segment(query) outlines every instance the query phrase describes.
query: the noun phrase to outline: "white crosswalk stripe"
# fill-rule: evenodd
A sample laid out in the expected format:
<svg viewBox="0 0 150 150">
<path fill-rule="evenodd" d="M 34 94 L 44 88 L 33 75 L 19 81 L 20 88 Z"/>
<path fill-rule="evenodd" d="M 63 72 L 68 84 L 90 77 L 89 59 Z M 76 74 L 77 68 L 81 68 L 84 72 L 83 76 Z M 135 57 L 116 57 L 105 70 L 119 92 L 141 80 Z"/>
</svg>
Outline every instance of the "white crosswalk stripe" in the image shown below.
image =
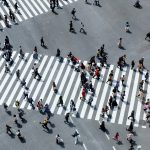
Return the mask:
<svg viewBox="0 0 150 150">
<path fill-rule="evenodd" d="M 130 89 L 131 81 L 132 81 L 131 78 L 132 80 L 133 70 L 130 70 L 128 76 L 128 78 L 126 84 L 127 88 L 126 86 L 126 92 L 124 100 L 124 103 L 122 103 L 120 114 L 118 124 L 122 124 L 123 123 L 124 115 L 126 108 L 128 98 Z"/>
<path fill-rule="evenodd" d="M 87 72 L 87 78 L 91 81 L 95 91 L 93 98 L 92 107 L 88 103 L 90 96 L 91 98 L 91 94 L 89 91 L 86 95 L 86 101 L 82 101 L 80 98 L 82 90 L 80 80 L 80 72 L 75 71 L 71 66 L 73 65 L 68 62 L 66 58 L 64 58 L 63 62 L 59 62 L 59 59 L 53 56 L 46 56 L 39 55 L 40 59 L 38 62 L 34 59 L 32 54 L 26 53 L 24 54 L 28 61 L 21 60 L 17 52 L 13 51 L 12 58 L 14 61 L 13 65 L 10 68 L 12 75 L 5 73 L 5 62 L 4 58 L 0 57 L 0 81 L 1 79 L 0 88 L 0 94 L 1 92 L 0 101 L 0 106 L 5 102 L 9 106 L 16 107 L 15 102 L 16 100 L 20 101 L 20 108 L 25 109 L 32 109 L 31 105 L 23 97 L 24 87 L 21 87 L 20 81 L 25 78 L 26 85 L 29 89 L 29 98 L 32 98 L 34 107 L 36 107 L 37 101 L 42 98 L 43 105 L 48 104 L 50 108 L 51 112 L 60 115 L 64 115 L 70 111 L 70 100 L 72 99 L 75 103 L 76 110 L 80 118 L 98 120 L 102 119 L 101 114 L 102 109 L 107 103 L 108 105 L 108 100 L 112 93 L 113 88 L 123 75 L 127 76 L 125 82 L 126 86 L 123 87 L 120 80 L 119 87 L 119 93 L 117 93 L 117 102 L 119 107 L 109 111 L 112 117 L 108 121 L 111 123 L 130 125 L 130 120 L 127 119 L 133 109 L 135 112 L 135 122 L 134 126 L 137 127 L 141 126 L 142 128 L 146 128 L 146 124 L 141 124 L 141 120 L 145 121 L 145 117 L 146 115 L 143 110 L 143 105 L 141 101 L 136 96 L 138 92 L 138 85 L 140 80 L 145 80 L 145 75 L 146 71 L 144 70 L 142 75 L 137 71 L 132 70 L 128 67 L 125 67 L 122 72 L 121 70 L 113 65 L 108 66 L 107 68 L 105 67 L 102 68 L 100 74 L 100 79 L 98 80 L 94 78 Z M 37 63 L 38 71 L 42 76 L 41 80 L 34 79 L 32 73 L 33 72 L 32 67 L 35 62 Z M 111 86 L 106 83 L 108 77 L 111 70 L 114 70 L 113 85 Z M 150 98 L 150 83 L 145 82 L 143 86 L 144 86 L 147 91 L 145 94 L 146 99 Z M 56 107 L 60 96 L 62 96 L 65 107 Z M 52 82 L 55 81 L 58 91 L 56 95 L 52 88 Z M 15 72 L 19 69 L 21 74 L 20 79 L 21 80 L 17 80 Z M 125 95 L 123 103 L 120 99 L 120 93 L 125 90 Z M 71 116 L 75 117 L 76 112 Z M 87 61 L 82 62 L 86 65 Z M 2 51 L 0 54 L 2 56 Z"/>
<path fill-rule="evenodd" d="M 32 17 L 37 16 L 46 12 L 51 11 L 50 6 L 49 0 L 17 0 L 18 6 L 19 6 L 18 10 L 19 8 L 19 13 L 15 13 L 14 5 L 16 2 L 16 0 L 10 0 L 8 1 L 10 9 L 14 12 L 17 23 L 21 22 L 30 18 L 34 18 Z M 9 16 L 9 9 L 5 6 L 2 4 L 0 7 L 0 13 L 3 17 L 5 15 Z M 67 0 L 68 1 L 64 0 L 59 0 L 58 3 L 59 1 L 59 6 L 62 7 L 64 6 L 62 5 L 64 5 L 73 4 L 71 3 L 78 1 L 76 0 L 77 1 Z M 0 20 L 0 24 L 1 24 L 4 29 L 6 26 L 4 22 L 4 20 Z M 9 17 L 8 16 L 9 24 L 10 25 L 12 25 L 13 24 Z"/>
</svg>

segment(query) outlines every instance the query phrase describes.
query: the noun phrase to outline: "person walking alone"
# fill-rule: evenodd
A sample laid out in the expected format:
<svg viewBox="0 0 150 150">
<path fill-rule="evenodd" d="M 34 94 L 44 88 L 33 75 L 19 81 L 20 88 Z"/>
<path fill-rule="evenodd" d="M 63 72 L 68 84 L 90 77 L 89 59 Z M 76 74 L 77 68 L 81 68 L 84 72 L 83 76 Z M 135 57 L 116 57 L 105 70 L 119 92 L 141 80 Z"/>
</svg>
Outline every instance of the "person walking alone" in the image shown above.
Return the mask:
<svg viewBox="0 0 150 150">
<path fill-rule="evenodd" d="M 134 113 L 135 115 L 135 113 L 133 109 L 131 113 L 129 117 L 128 115 L 128 119 L 132 118 L 133 121 L 135 121 Z"/>
<path fill-rule="evenodd" d="M 122 48 L 122 38 L 119 38 L 118 44 L 118 48 Z"/>
<path fill-rule="evenodd" d="M 76 18 L 75 12 L 76 14 L 76 9 L 74 7 L 72 11 L 71 10 L 72 18 L 73 19 L 75 20 Z"/>
<path fill-rule="evenodd" d="M 41 37 L 40 42 L 41 42 L 41 46 L 44 47 L 45 44 L 44 41 L 43 37 Z"/>
</svg>

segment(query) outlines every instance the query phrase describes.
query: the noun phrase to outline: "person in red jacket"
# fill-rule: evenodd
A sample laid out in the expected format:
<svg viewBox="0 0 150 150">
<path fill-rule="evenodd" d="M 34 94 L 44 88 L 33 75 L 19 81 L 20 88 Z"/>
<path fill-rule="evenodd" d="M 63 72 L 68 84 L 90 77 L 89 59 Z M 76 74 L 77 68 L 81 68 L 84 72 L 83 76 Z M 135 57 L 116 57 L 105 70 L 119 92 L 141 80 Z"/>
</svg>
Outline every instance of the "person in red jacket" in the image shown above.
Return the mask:
<svg viewBox="0 0 150 150">
<path fill-rule="evenodd" d="M 86 92 L 84 87 L 82 90 L 82 91 L 80 99 L 85 100 Z"/>
<path fill-rule="evenodd" d="M 100 69 L 98 68 L 97 67 L 94 73 L 93 78 L 96 76 L 99 81 L 100 76 L 100 72 L 99 74 Z"/>
</svg>

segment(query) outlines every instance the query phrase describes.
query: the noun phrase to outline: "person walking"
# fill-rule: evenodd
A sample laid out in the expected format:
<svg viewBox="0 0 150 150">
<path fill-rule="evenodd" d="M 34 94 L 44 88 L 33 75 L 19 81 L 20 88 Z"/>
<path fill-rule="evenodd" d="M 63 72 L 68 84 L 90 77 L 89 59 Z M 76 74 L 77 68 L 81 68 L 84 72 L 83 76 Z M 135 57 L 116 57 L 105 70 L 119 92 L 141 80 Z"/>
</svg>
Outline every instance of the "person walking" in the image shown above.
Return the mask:
<svg viewBox="0 0 150 150">
<path fill-rule="evenodd" d="M 5 64 L 5 73 L 10 73 L 10 70 L 7 64 Z"/>
<path fill-rule="evenodd" d="M 109 75 L 108 80 L 107 79 L 106 83 L 109 82 L 109 85 L 112 85 L 112 79 L 114 74 L 112 69 Z"/>
<path fill-rule="evenodd" d="M 135 61 L 133 59 L 131 62 L 131 69 L 134 69 L 135 63 Z"/>
<path fill-rule="evenodd" d="M 60 8 L 59 1 L 60 0 L 55 0 L 55 4 L 57 8 Z"/>
<path fill-rule="evenodd" d="M 6 133 L 8 134 L 12 134 L 11 127 L 12 129 L 12 127 L 6 124 Z"/>
<path fill-rule="evenodd" d="M 125 26 L 125 30 L 128 34 L 130 31 L 129 27 L 130 28 L 129 22 L 126 22 Z"/>
<path fill-rule="evenodd" d="M 8 106 L 5 102 L 3 105 L 3 106 L 6 112 L 8 110 Z"/>
<path fill-rule="evenodd" d="M 122 91 L 121 96 L 120 98 L 122 102 L 124 101 L 125 93 L 125 91 Z"/>
<path fill-rule="evenodd" d="M 70 112 L 75 111 L 76 110 L 74 101 L 71 99 L 70 104 Z"/>
<path fill-rule="evenodd" d="M 116 132 L 116 133 L 112 139 L 113 139 L 118 142 L 119 142 L 120 138 L 120 136 L 118 132 Z"/>
<path fill-rule="evenodd" d="M 26 86 L 26 82 L 25 79 L 22 79 L 21 84 L 22 88 L 24 86 Z"/>
<path fill-rule="evenodd" d="M 22 59 L 24 59 L 24 53 L 22 49 L 22 46 L 19 46 L 20 49 L 19 52 L 20 55 L 18 56 Z"/>
<path fill-rule="evenodd" d="M 133 121 L 135 121 L 135 116 L 134 118 L 135 113 L 133 109 L 131 113 L 129 117 L 128 115 L 128 119 L 132 118 Z"/>
<path fill-rule="evenodd" d="M 139 90 L 143 90 L 144 80 L 141 80 L 139 83 Z"/>
<path fill-rule="evenodd" d="M 61 95 L 59 98 L 59 102 L 57 103 L 57 107 L 62 106 L 63 106 L 63 100 Z"/>
<path fill-rule="evenodd" d="M 110 95 L 108 102 L 110 108 L 112 108 L 113 97 L 111 96 Z"/>
<path fill-rule="evenodd" d="M 68 123 L 69 123 L 69 119 L 70 113 L 68 113 L 70 112 L 66 113 L 65 117 L 65 121 L 63 122 Z"/>
<path fill-rule="evenodd" d="M 28 94 L 29 92 L 27 87 L 25 87 L 24 90 L 23 94 L 24 98 L 23 99 L 27 98 L 28 101 L 29 96 L 28 98 Z"/>
<path fill-rule="evenodd" d="M 17 99 L 15 102 L 15 107 L 16 105 L 17 109 L 19 109 L 20 103 Z"/>
<path fill-rule="evenodd" d="M 78 142 L 78 138 L 79 134 L 77 131 L 77 129 L 72 135 L 75 139 L 75 146 Z"/>
<path fill-rule="evenodd" d="M 17 1 L 14 5 L 15 11 L 15 13 L 18 13 L 19 10 L 18 9 L 19 7 Z"/>
<path fill-rule="evenodd" d="M 84 87 L 83 86 L 82 91 L 80 99 L 85 100 L 86 95 L 86 91 Z"/>
<path fill-rule="evenodd" d="M 133 121 L 131 121 L 129 127 L 125 129 L 128 130 L 126 131 L 133 132 Z"/>
<path fill-rule="evenodd" d="M 70 27 L 69 30 L 70 32 L 74 32 L 73 23 L 71 20 L 69 26 Z"/>
<path fill-rule="evenodd" d="M 86 33 L 84 29 L 84 25 L 81 21 L 81 24 L 80 33 Z"/>
<path fill-rule="evenodd" d="M 98 67 L 97 67 L 94 73 L 93 78 L 96 76 L 97 80 L 101 79 L 100 78 L 100 72 L 99 74 L 100 70 Z"/>
<path fill-rule="evenodd" d="M 54 81 L 52 82 L 52 86 L 54 93 L 57 93 L 58 91 L 56 87 L 56 85 Z"/>
<path fill-rule="evenodd" d="M 35 77 L 35 80 L 38 75 L 38 80 L 42 79 L 41 78 L 41 76 L 38 71 L 38 69 L 37 67 L 34 71 L 34 79 Z"/>
<path fill-rule="evenodd" d="M 42 124 L 42 127 L 48 129 L 48 125 L 47 127 L 49 120 L 48 121 L 47 116 L 42 123 L 41 121 L 40 124 Z"/>
<path fill-rule="evenodd" d="M 76 14 L 76 9 L 74 7 L 72 11 L 71 10 L 72 18 L 73 19 L 75 20 L 76 18 L 75 12 Z"/>
<path fill-rule="evenodd" d="M 9 10 L 9 16 L 12 21 L 12 17 L 13 13 L 10 7 Z"/>
<path fill-rule="evenodd" d="M 19 68 L 16 72 L 17 81 L 18 80 L 20 80 L 20 72 Z"/>
<path fill-rule="evenodd" d="M 121 83 L 122 81 L 122 86 L 124 86 L 125 76 L 124 74 L 121 78 L 120 76 Z"/>
<path fill-rule="evenodd" d="M 42 48 L 43 46 L 44 48 L 45 43 L 44 42 L 43 35 L 40 40 Z"/>
<path fill-rule="evenodd" d="M 100 129 L 105 132 L 106 130 L 105 124 L 104 120 L 103 120 L 100 125 L 99 129 Z"/>
<path fill-rule="evenodd" d="M 57 56 L 59 59 L 60 55 L 60 50 L 61 49 L 57 48 L 56 58 Z"/>
<path fill-rule="evenodd" d="M 118 48 L 122 48 L 122 38 L 119 38 L 118 44 Z"/>
<path fill-rule="evenodd" d="M 145 75 L 145 82 L 148 82 L 149 76 L 149 72 L 148 69 Z"/>
</svg>

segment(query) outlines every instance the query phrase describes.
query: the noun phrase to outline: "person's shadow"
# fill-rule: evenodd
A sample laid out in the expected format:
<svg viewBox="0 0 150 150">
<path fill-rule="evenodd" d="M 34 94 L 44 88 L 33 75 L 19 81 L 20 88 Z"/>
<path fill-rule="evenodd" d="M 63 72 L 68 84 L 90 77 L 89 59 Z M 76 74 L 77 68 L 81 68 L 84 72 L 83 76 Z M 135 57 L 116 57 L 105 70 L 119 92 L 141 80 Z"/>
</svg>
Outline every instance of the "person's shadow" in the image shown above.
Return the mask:
<svg viewBox="0 0 150 150">
<path fill-rule="evenodd" d="M 41 46 L 45 49 L 48 49 L 47 45 L 44 44 L 44 45 Z"/>
<path fill-rule="evenodd" d="M 119 49 L 124 50 L 126 50 L 125 47 L 121 46 L 120 45 Z"/>
</svg>

